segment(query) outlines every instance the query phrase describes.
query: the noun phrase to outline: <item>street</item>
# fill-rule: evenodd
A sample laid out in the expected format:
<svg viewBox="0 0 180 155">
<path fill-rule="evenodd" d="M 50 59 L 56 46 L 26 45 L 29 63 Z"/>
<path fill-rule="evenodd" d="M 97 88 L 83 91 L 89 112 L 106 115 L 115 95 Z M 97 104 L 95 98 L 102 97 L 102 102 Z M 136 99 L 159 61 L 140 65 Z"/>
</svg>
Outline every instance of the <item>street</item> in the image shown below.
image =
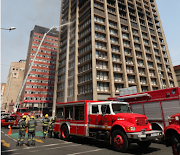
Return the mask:
<svg viewBox="0 0 180 155">
<path fill-rule="evenodd" d="M 91 155 L 89 154 L 98 155 L 121 155 L 119 154 L 128 155 L 139 155 L 143 154 L 150 155 L 171 155 L 172 153 L 171 147 L 166 148 L 166 146 L 162 144 L 152 143 L 150 147 L 147 149 L 140 149 L 140 147 L 136 144 L 131 144 L 131 145 L 127 153 L 123 153 L 117 152 L 113 150 L 109 143 L 95 140 L 91 139 L 75 138 L 71 138 L 69 142 L 54 138 L 48 138 L 44 140 L 42 137 L 42 130 L 40 126 L 36 126 L 36 146 L 33 146 L 29 147 L 25 145 L 23 146 L 16 146 L 16 140 L 18 136 L 18 131 L 20 131 L 16 128 L 11 129 L 11 135 L 12 136 L 8 135 L 7 136 L 9 129 L 5 128 L 1 128 L 1 154 L 4 155 L 24 155 L 28 154 L 39 155 L 55 155 L 59 154 L 64 155 Z M 27 134 L 24 142 L 27 143 Z"/>
</svg>

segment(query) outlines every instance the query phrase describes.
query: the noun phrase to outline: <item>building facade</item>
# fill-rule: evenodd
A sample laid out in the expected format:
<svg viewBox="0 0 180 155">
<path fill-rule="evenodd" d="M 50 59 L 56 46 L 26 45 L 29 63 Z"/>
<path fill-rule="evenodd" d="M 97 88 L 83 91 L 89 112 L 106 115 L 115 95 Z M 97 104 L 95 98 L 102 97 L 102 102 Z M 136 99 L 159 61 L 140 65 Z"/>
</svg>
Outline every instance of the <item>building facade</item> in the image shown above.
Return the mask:
<svg viewBox="0 0 180 155">
<path fill-rule="evenodd" d="M 3 98 L 5 93 L 6 86 L 6 83 L 1 83 L 1 106 L 3 102 Z"/>
<path fill-rule="evenodd" d="M 5 110 L 6 112 L 10 111 L 9 112 L 14 108 L 11 106 L 10 105 L 15 102 L 19 92 L 22 85 L 24 75 L 25 67 L 25 60 L 21 60 L 18 62 L 12 62 L 10 67 L 8 77 L 7 76 L 6 88 L 4 94 L 3 100 L 1 106 L 1 110 Z"/>
<path fill-rule="evenodd" d="M 178 86 L 179 88 L 180 86 L 180 65 L 176 65 L 178 66 L 174 66 L 174 71 L 176 75 Z"/>
<path fill-rule="evenodd" d="M 57 57 L 57 64 L 58 73 L 56 81 L 57 100 L 53 103 L 58 102 L 87 99 L 100 100 L 107 100 L 108 97 L 113 97 L 119 94 L 119 89 L 133 86 L 137 86 L 137 92 L 149 91 L 163 88 L 167 88 L 177 86 L 176 77 L 174 73 L 172 64 L 168 48 L 162 26 L 160 18 L 155 0 L 62 0 L 60 20 L 61 24 L 70 23 L 69 25 L 60 27 L 59 42 L 60 47 L 59 54 Z"/>
<path fill-rule="evenodd" d="M 25 87 L 22 94 L 23 107 L 26 107 L 33 110 L 39 110 L 43 108 L 44 112 L 47 112 L 52 109 L 53 98 L 54 84 L 55 75 L 56 69 L 56 61 L 58 42 L 58 34 L 59 32 L 55 30 L 51 30 L 46 36 L 42 44 L 34 62 L 34 64 L 30 73 L 28 76 Z M 31 31 L 28 50 L 26 64 L 25 73 L 25 77 L 26 75 L 28 70 L 40 43 L 45 33 L 49 31 L 49 28 L 42 27 L 37 25 L 35 25 L 34 29 Z"/>
</svg>

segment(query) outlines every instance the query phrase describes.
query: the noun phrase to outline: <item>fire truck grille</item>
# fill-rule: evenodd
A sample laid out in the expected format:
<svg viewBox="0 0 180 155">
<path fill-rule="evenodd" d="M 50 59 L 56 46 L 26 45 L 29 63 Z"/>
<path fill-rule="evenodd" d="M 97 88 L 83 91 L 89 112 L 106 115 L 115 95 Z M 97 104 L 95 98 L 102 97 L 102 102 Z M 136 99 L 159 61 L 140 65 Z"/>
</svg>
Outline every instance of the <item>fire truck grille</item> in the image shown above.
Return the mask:
<svg viewBox="0 0 180 155">
<path fill-rule="evenodd" d="M 137 126 L 146 126 L 146 118 L 142 117 L 136 117 L 136 122 Z"/>
</svg>

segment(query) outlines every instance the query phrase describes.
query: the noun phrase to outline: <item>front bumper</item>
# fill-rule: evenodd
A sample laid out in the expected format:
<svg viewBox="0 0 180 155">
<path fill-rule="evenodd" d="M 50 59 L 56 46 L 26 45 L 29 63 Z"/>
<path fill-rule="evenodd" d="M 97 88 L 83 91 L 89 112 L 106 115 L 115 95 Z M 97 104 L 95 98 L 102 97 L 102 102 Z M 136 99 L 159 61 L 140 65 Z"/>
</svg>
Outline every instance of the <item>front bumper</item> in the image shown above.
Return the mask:
<svg viewBox="0 0 180 155">
<path fill-rule="evenodd" d="M 150 131 L 146 131 L 142 132 L 144 131 L 138 132 L 126 133 L 129 139 L 137 140 L 142 141 L 146 141 L 153 140 L 157 138 L 163 138 L 163 131 L 156 130 L 152 130 Z"/>
</svg>

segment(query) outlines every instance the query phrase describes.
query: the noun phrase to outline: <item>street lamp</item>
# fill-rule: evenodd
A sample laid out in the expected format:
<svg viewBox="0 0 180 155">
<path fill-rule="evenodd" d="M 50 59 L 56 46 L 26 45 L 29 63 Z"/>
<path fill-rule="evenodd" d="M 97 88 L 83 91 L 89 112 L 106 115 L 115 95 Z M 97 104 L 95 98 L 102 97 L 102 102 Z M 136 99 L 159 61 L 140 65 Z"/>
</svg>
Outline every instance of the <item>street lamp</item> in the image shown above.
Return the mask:
<svg viewBox="0 0 180 155">
<path fill-rule="evenodd" d="M 15 30 L 17 28 L 13 27 L 8 28 L 10 29 L 4 28 L 0 28 L 2 29 L 12 31 L 10 30 Z"/>
<path fill-rule="evenodd" d="M 43 42 L 46 36 L 51 30 L 55 30 L 59 27 L 63 26 L 68 25 L 73 22 L 68 22 L 70 23 L 66 23 L 58 26 L 53 26 L 48 30 L 49 31 L 45 33 L 41 41 L 35 54 L 32 62 L 28 70 L 23 82 L 20 90 L 18 95 L 16 99 L 16 101 L 13 108 L 14 108 L 14 112 L 16 112 L 19 104 L 18 101 L 20 98 L 20 96 L 27 80 L 27 78 L 31 70 L 33 65 L 34 65 L 34 62 L 38 53 Z"/>
</svg>

